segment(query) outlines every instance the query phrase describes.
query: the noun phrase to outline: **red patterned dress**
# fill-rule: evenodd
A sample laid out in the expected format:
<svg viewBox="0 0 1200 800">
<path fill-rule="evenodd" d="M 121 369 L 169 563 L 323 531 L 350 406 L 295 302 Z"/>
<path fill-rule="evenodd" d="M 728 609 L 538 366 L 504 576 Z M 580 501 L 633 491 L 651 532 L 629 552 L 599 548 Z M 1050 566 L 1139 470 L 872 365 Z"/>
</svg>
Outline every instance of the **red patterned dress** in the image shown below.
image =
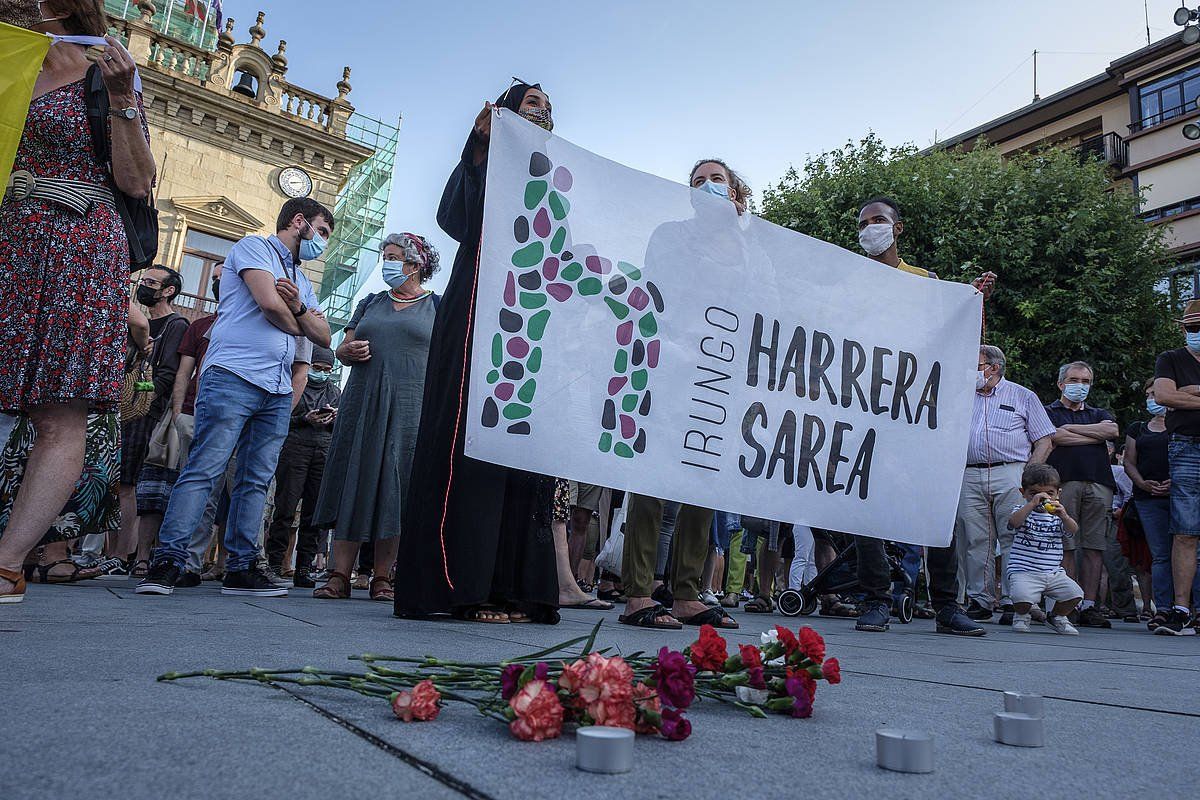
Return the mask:
<svg viewBox="0 0 1200 800">
<path fill-rule="evenodd" d="M 113 411 L 120 397 L 127 330 L 129 291 L 129 260 L 126 236 L 116 209 L 109 205 L 93 204 L 85 216 L 49 200 L 30 198 L 0 205 L 0 410 L 12 412 L 73 399 L 86 399 L 93 411 Z M 104 184 L 106 175 L 93 150 L 86 112 L 83 78 L 33 99 L 13 168 L 34 174 Z"/>
</svg>

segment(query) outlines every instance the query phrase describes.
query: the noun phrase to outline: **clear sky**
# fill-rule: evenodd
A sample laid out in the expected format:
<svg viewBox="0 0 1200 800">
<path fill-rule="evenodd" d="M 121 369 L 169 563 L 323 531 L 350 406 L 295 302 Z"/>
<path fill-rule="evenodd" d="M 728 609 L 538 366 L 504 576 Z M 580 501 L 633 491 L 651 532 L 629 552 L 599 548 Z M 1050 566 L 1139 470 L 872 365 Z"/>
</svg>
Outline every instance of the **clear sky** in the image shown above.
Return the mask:
<svg viewBox="0 0 1200 800">
<path fill-rule="evenodd" d="M 875 130 L 889 145 L 910 142 L 923 146 L 1027 104 L 1033 94 L 1031 51 L 1039 49 L 1038 82 L 1042 97 L 1102 71 L 1111 60 L 1147 44 L 1143 0 L 876 1 L 746 0 L 736 3 L 711 0 L 450 0 L 415 2 L 225 0 L 224 12 L 237 19 L 235 35 L 242 42 L 258 8 L 267 10 L 265 48 L 272 53 L 279 38 L 288 40 L 289 81 L 331 95 L 344 65 L 353 66 L 351 101 L 365 114 L 391 121 L 403 114 L 389 222 L 390 228 L 427 234 L 440 249 L 447 272 L 456 247 L 435 225 L 439 196 L 482 102 L 500 95 L 513 75 L 542 84 L 554 104 L 555 133 L 606 157 L 683 183 L 697 158 L 718 155 L 744 174 L 756 191 L 776 182 L 789 166 Z M 1156 41 L 1178 30 L 1170 18 L 1179 0 L 1149 0 L 1151 36 Z"/>
</svg>

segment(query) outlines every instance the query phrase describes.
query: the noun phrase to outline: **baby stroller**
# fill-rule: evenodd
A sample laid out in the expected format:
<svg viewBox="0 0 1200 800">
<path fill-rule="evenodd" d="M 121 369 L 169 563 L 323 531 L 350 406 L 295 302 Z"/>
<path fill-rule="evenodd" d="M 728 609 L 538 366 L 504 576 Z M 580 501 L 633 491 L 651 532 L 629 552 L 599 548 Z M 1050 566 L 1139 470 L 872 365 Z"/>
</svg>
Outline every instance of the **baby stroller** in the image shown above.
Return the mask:
<svg viewBox="0 0 1200 800">
<path fill-rule="evenodd" d="M 779 595 L 777 604 L 780 612 L 788 616 L 808 616 L 816 611 L 820 597 L 827 594 L 854 593 L 860 591 L 857 575 L 857 551 L 854 538 L 848 534 L 829 532 L 829 540 L 837 551 L 835 558 L 808 583 L 797 589 L 787 589 Z M 913 620 L 916 597 L 916 585 L 902 567 L 902 555 L 891 542 L 885 542 L 885 554 L 891 575 L 893 603 L 892 612 L 901 623 L 907 624 Z"/>
</svg>

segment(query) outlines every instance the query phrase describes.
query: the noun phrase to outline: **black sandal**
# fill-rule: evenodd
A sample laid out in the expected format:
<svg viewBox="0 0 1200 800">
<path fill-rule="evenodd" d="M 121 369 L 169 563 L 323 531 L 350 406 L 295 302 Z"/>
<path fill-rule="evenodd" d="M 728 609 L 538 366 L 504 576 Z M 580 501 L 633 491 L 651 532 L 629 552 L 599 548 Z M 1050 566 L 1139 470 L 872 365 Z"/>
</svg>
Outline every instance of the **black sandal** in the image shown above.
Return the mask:
<svg viewBox="0 0 1200 800">
<path fill-rule="evenodd" d="M 93 577 L 94 575 L 85 576 L 81 578 L 79 573 L 84 570 L 70 558 L 56 561 L 48 565 L 37 565 L 38 581 L 43 584 L 59 584 L 72 583 Z M 69 564 L 73 567 L 73 571 L 69 574 L 65 575 L 56 575 L 52 576 L 48 574 L 53 568 L 63 564 Z"/>
<path fill-rule="evenodd" d="M 629 599 L 619 591 L 614 589 L 610 590 L 601 590 L 597 592 L 597 598 L 608 602 L 617 603 L 626 603 Z"/>
<path fill-rule="evenodd" d="M 683 624 L 697 626 L 710 625 L 715 628 L 728 629 L 736 629 L 740 627 L 736 621 L 719 607 L 710 607 L 705 610 L 683 621 Z"/>
<path fill-rule="evenodd" d="M 755 597 L 744 605 L 743 611 L 747 613 L 772 613 L 774 610 L 774 605 L 770 599 L 763 597 Z"/>
<path fill-rule="evenodd" d="M 659 624 L 658 619 L 671 616 L 670 612 L 660 604 L 655 604 L 627 615 L 621 615 L 618 619 L 618 623 L 639 627 L 663 630 L 679 630 L 684 626 L 679 622 Z"/>
</svg>

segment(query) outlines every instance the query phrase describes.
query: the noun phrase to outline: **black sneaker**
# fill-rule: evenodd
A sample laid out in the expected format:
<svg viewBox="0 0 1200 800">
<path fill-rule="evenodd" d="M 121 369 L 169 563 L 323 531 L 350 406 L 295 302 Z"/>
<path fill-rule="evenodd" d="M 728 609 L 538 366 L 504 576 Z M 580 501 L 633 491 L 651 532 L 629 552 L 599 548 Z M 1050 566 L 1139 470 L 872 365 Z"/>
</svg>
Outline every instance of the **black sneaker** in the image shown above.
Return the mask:
<svg viewBox="0 0 1200 800">
<path fill-rule="evenodd" d="M 248 569 L 236 571 L 227 571 L 223 581 L 221 595 L 276 597 L 286 597 L 289 589 L 277 585 L 271 581 L 257 565 L 253 565 Z"/>
<path fill-rule="evenodd" d="M 1074 624 L 1079 627 L 1103 628 L 1108 629 L 1112 627 L 1111 622 L 1104 613 L 1097 606 L 1092 606 L 1088 608 L 1080 610 L 1078 615 L 1078 619 Z"/>
<path fill-rule="evenodd" d="M 159 561 L 152 564 L 145 577 L 135 588 L 136 594 L 171 595 L 181 572 L 180 568 L 171 561 Z"/>
<path fill-rule="evenodd" d="M 301 568 L 295 571 L 292 581 L 295 588 L 315 588 L 316 582 L 309 571 Z"/>
<path fill-rule="evenodd" d="M 993 614 L 992 610 L 984 607 L 973 599 L 965 612 L 959 612 L 965 614 L 969 619 L 980 622 L 989 622 L 992 618 Z"/>
<path fill-rule="evenodd" d="M 858 618 L 855 629 L 859 631 L 874 632 L 884 632 L 889 630 L 889 605 L 885 603 L 869 603 Z"/>
<path fill-rule="evenodd" d="M 981 626 L 977 625 L 969 615 L 956 606 L 945 607 L 937 616 L 936 623 L 936 632 L 954 635 L 975 637 L 983 636 L 987 633 Z"/>
<path fill-rule="evenodd" d="M 1168 635 L 1181 636 L 1196 635 L 1196 630 L 1192 623 L 1191 614 L 1172 608 L 1165 616 L 1165 620 L 1154 629 L 1154 635 Z"/>
<path fill-rule="evenodd" d="M 184 570 L 177 579 L 175 585 L 176 588 L 193 588 L 201 585 L 201 579 L 199 573 Z"/>
</svg>

